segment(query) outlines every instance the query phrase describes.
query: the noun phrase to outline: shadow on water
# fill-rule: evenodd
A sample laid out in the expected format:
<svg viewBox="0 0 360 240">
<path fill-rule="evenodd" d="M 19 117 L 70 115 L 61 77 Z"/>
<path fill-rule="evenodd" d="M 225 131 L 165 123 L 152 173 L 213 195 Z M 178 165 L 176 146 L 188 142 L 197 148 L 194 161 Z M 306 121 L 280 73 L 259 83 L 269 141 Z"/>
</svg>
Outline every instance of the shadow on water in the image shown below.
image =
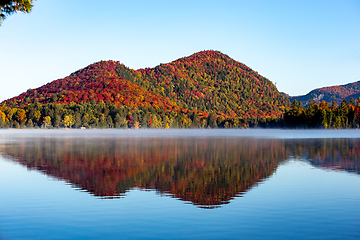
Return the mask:
<svg viewBox="0 0 360 240">
<path fill-rule="evenodd" d="M 159 193 L 189 202 L 202 208 L 214 208 L 230 202 L 234 197 L 241 196 L 247 191 L 272 175 L 281 163 L 291 158 L 304 160 L 317 167 L 360 173 L 360 139 L 288 139 L 233 137 L 158 137 L 136 138 L 130 136 L 121 138 L 107 137 L 61 137 L 39 136 L 37 137 L 19 137 L 14 141 L 6 141 L 0 148 L 0 154 L 5 158 L 17 162 L 31 169 L 35 169 L 58 179 L 65 180 L 75 188 L 86 191 L 95 196 L 103 198 L 118 198 L 124 196 L 126 192 L 133 188 L 148 189 L 154 189 Z"/>
</svg>

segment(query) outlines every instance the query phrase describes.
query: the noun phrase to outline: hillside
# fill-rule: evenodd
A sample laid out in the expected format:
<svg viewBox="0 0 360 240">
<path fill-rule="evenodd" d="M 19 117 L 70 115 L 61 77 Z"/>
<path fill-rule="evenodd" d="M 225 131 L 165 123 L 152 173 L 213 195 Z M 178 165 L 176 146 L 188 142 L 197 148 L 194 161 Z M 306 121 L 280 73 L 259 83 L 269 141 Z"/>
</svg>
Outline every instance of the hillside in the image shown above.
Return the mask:
<svg viewBox="0 0 360 240">
<path fill-rule="evenodd" d="M 213 111 L 226 117 L 241 117 L 245 118 L 252 117 L 256 118 L 273 117 L 278 117 L 282 115 L 284 106 L 288 106 L 289 102 L 287 98 L 280 94 L 273 83 L 245 65 L 234 60 L 226 55 L 216 51 L 202 51 L 187 57 L 182 58 L 167 64 L 161 64 L 154 68 L 146 68 L 131 73 L 125 69 L 118 69 L 118 75 L 128 80 L 138 84 L 146 89 L 167 97 L 181 106 L 187 109 L 192 110 L 196 109 L 202 111 L 209 112 Z"/>
<path fill-rule="evenodd" d="M 122 65 L 118 62 L 112 61 L 102 61 L 90 65 L 85 68 L 73 73 L 67 77 L 53 81 L 36 89 L 30 89 L 16 97 L 9 99 L 5 103 L 13 102 L 18 106 L 25 105 L 31 103 L 38 102 L 42 104 L 53 103 L 68 104 L 72 102 L 78 103 L 83 102 L 91 102 L 92 100 L 96 102 L 102 101 L 107 104 L 113 104 L 117 106 L 140 107 L 162 107 L 167 110 L 172 109 L 180 109 L 176 104 L 171 102 L 163 96 L 146 90 L 146 89 L 117 76 L 115 69 Z"/>
<path fill-rule="evenodd" d="M 0 104 L 0 127 L 48 126 L 53 127 L 111 127 L 154 127 L 159 128 L 176 127 L 243 127 L 260 124 L 269 124 L 271 119 L 278 119 L 283 115 L 285 107 L 290 105 L 288 98 L 280 94 L 273 83 L 248 67 L 217 51 L 202 51 L 166 64 L 161 64 L 157 67 L 135 70 L 129 69 L 119 62 L 111 61 L 101 61 L 90 65 L 71 74 L 67 77 L 50 82 L 38 88 L 29 90 Z"/>
<path fill-rule="evenodd" d="M 311 91 L 307 94 L 305 95 L 289 97 L 289 99 L 291 102 L 296 99 L 297 101 L 301 101 L 306 107 L 308 100 L 312 99 L 316 102 L 320 103 L 323 99 L 326 102 L 330 103 L 334 101 L 338 104 L 340 104 L 343 99 L 345 99 L 349 102 L 352 97 L 355 100 L 359 98 L 360 96 L 360 81 L 356 81 L 358 82 L 355 82 L 343 85 L 325 87 L 316 89 Z"/>
</svg>

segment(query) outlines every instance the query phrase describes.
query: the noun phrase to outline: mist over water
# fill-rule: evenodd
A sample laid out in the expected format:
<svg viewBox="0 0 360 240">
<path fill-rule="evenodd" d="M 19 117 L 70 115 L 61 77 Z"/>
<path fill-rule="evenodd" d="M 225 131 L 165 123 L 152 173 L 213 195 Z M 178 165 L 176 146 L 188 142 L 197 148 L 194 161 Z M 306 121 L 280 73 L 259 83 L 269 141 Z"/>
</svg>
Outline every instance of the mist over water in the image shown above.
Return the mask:
<svg viewBox="0 0 360 240">
<path fill-rule="evenodd" d="M 263 138 L 298 139 L 297 138 L 311 139 L 318 138 L 360 138 L 360 129 L 342 129 L 330 130 L 326 129 L 314 130 L 303 129 L 299 130 L 288 129 L 124 129 L 88 129 L 84 130 L 74 129 L 54 129 L 48 130 L 44 129 L 32 130 L 23 130 L 9 129 L 7 130 L 1 130 L 0 141 L 6 138 L 38 138 L 42 137 L 61 138 L 65 137 L 70 138 L 114 138 L 135 137 L 139 138 L 166 137 L 170 138 L 173 137 L 179 138 L 180 137 L 240 137 Z"/>
</svg>

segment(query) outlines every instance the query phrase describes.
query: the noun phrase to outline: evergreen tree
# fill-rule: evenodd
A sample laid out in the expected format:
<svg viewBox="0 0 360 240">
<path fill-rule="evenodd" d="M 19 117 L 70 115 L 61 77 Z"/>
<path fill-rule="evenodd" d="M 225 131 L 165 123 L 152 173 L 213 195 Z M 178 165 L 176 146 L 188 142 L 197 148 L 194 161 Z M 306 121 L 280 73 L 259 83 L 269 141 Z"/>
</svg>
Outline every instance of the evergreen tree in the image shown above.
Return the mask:
<svg viewBox="0 0 360 240">
<path fill-rule="evenodd" d="M 74 127 L 76 128 L 80 128 L 82 125 L 81 116 L 80 112 L 76 112 L 75 115 L 75 120 Z"/>
<path fill-rule="evenodd" d="M 33 122 L 30 118 L 27 122 L 26 127 L 29 128 L 33 128 L 34 126 Z"/>
</svg>

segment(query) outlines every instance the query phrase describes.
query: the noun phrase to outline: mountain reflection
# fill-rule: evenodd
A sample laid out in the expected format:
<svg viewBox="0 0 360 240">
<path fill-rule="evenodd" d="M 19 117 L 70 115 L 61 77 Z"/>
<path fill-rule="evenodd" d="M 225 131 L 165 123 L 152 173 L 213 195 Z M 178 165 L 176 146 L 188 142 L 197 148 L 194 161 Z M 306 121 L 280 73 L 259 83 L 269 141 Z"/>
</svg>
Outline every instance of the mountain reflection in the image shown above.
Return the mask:
<svg viewBox="0 0 360 240">
<path fill-rule="evenodd" d="M 241 138 L 231 137 L 223 138 L 219 137 L 197 138 L 193 137 L 171 138 L 160 137 L 144 138 L 67 138 L 38 137 L 20 139 L 4 144 L 0 149 L 2 156 L 22 164 L 32 169 L 36 169 L 54 177 L 65 180 L 78 188 L 88 191 L 95 196 L 107 198 L 116 198 L 125 194 L 131 188 L 154 189 L 160 193 L 168 195 L 204 208 L 213 208 L 227 203 L 236 196 L 240 196 L 260 182 L 272 175 L 280 163 L 292 157 L 306 159 L 314 166 L 335 169 L 339 169 L 359 173 L 359 157 L 360 152 L 358 139 L 300 139 L 294 140 L 274 139 Z"/>
<path fill-rule="evenodd" d="M 341 139 L 328 139 L 301 139 L 288 141 L 287 148 L 295 158 L 299 158 L 307 160 L 310 164 L 316 167 L 324 168 L 334 170 L 342 170 L 353 173 L 360 174 L 360 139 L 350 139 L 345 138 Z"/>
</svg>

